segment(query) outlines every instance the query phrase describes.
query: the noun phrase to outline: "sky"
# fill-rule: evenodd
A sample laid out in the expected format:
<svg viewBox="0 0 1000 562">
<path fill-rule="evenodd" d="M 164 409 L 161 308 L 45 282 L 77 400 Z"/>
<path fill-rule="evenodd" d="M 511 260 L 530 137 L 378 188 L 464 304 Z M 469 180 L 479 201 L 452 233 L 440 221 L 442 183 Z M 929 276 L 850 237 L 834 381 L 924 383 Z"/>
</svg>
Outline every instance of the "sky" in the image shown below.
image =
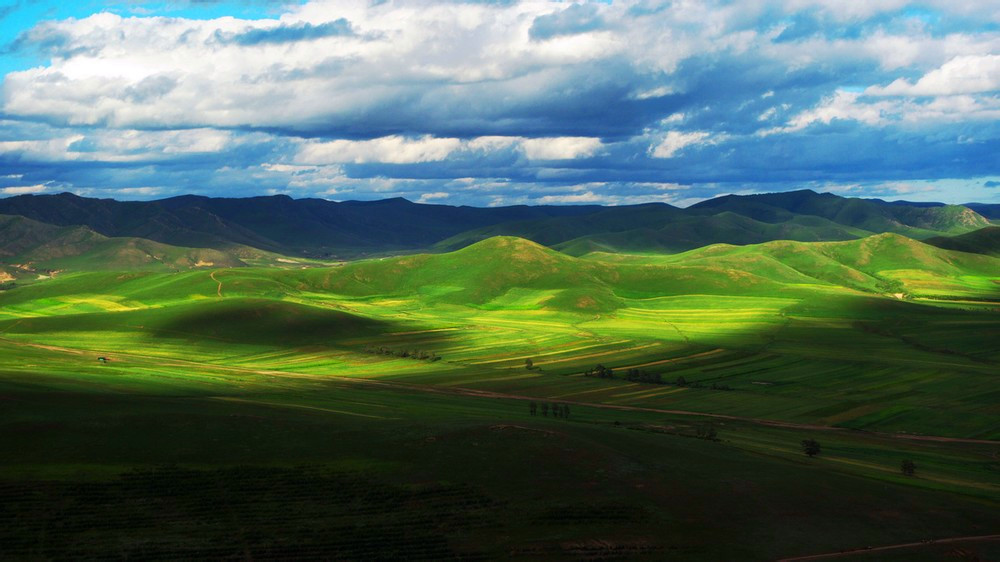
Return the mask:
<svg viewBox="0 0 1000 562">
<path fill-rule="evenodd" d="M 1000 202 L 1000 3 L 995 0 L 867 0 L 674 0 L 583 1 L 455 0 L 166 1 L 132 2 L 0 0 L 0 196 L 65 192 L 120 199 L 153 199 L 188 193 L 232 197 L 278 194 L 339 200 L 401 197 L 420 202 L 458 205 L 690 203 L 718 195 L 809 189 L 849 196 L 945 202 Z"/>
</svg>

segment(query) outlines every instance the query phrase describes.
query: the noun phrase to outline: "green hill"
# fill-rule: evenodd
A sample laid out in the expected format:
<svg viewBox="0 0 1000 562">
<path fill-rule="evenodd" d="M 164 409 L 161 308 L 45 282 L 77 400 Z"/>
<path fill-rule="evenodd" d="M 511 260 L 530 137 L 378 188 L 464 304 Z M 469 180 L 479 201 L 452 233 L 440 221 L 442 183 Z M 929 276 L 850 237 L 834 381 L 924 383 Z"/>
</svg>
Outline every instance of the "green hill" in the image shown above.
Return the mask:
<svg viewBox="0 0 1000 562">
<path fill-rule="evenodd" d="M 925 240 L 926 243 L 945 249 L 991 256 L 1000 257 L 1000 226 L 989 226 L 973 232 L 949 237 L 936 237 Z"/>
<path fill-rule="evenodd" d="M 16 276 L 35 276 L 56 271 L 156 269 L 174 271 L 199 267 L 236 267 L 245 264 L 231 253 L 210 249 L 176 247 L 140 238 L 110 238 L 97 233 L 85 226 L 70 226 L 62 227 L 41 223 L 24 217 L 0 215 L 0 262 Z"/>
<path fill-rule="evenodd" d="M 665 258 L 664 263 L 692 264 L 705 263 L 740 271 L 750 271 L 782 283 L 800 283 L 807 279 L 864 291 L 895 294 L 938 294 L 944 292 L 967 293 L 977 287 L 990 288 L 986 279 L 1000 276 L 1000 260 L 941 249 L 900 235 L 888 233 L 845 242 L 806 243 L 779 241 L 744 247 L 716 245 Z"/>
</svg>

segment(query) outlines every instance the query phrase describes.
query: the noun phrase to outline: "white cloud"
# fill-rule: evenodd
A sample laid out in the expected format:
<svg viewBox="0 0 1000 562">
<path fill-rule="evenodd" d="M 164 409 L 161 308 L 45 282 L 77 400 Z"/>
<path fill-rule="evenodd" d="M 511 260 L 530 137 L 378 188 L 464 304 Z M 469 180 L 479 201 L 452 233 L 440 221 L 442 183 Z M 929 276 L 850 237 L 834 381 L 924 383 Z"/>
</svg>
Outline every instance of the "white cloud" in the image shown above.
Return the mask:
<svg viewBox="0 0 1000 562">
<path fill-rule="evenodd" d="M 42 184 L 37 185 L 25 186 L 15 186 L 0 188 L 0 193 L 7 195 L 16 195 L 42 193 L 47 190 L 47 186 Z"/>
<path fill-rule="evenodd" d="M 914 83 L 901 78 L 884 87 L 870 87 L 865 92 L 871 95 L 942 96 L 961 94 L 974 94 L 1000 90 L 1000 55 L 987 55 L 983 56 L 968 55 L 953 58 L 940 67 L 929 72 Z"/>
<path fill-rule="evenodd" d="M 551 160 L 572 159 L 593 156 L 602 146 L 601 139 L 585 137 L 556 137 L 550 138 L 524 139 L 520 142 L 526 156 L 532 160 Z"/>
<path fill-rule="evenodd" d="M 426 203 L 430 201 L 444 199 L 448 198 L 451 194 L 447 192 L 433 192 L 429 193 L 422 193 L 417 202 L 420 203 Z"/>
<path fill-rule="evenodd" d="M 300 164 L 366 163 L 371 162 L 398 163 L 396 164 L 442 161 L 462 146 L 462 141 L 454 138 L 434 138 L 427 136 L 416 139 L 410 139 L 395 135 L 366 141 L 337 140 L 326 142 L 310 142 L 303 145 L 294 159 Z"/>
<path fill-rule="evenodd" d="M 708 144 L 712 141 L 705 141 L 710 137 L 710 133 L 703 131 L 682 132 L 680 131 L 669 131 L 660 142 L 656 146 L 651 148 L 651 156 L 658 158 L 673 158 L 680 150 L 693 145 Z"/>
</svg>

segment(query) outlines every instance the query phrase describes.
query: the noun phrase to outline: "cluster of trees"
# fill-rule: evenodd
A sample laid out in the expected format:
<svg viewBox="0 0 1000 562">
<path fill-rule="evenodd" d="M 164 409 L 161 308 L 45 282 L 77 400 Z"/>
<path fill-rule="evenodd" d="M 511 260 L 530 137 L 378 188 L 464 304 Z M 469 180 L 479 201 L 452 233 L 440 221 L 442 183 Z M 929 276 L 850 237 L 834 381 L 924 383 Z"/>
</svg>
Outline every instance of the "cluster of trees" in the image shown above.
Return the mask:
<svg viewBox="0 0 1000 562">
<path fill-rule="evenodd" d="M 384 355 L 402 358 L 410 358 L 420 360 L 427 360 L 432 362 L 440 360 L 442 358 L 432 351 L 414 350 L 396 350 L 382 346 L 375 347 L 369 346 L 364 349 L 365 353 L 380 355 Z"/>
<path fill-rule="evenodd" d="M 613 369 L 606 367 L 602 364 L 598 364 L 593 368 L 585 372 L 585 376 L 595 376 L 599 378 L 614 378 L 614 373 Z"/>
<path fill-rule="evenodd" d="M 0 282 L 0 291 L 4 291 L 9 290 L 16 288 L 17 284 L 13 281 L 9 281 L 5 282 Z"/>
<path fill-rule="evenodd" d="M 713 441 L 717 441 L 717 432 L 713 424 L 709 423 L 707 424 L 699 425 L 696 429 L 698 438 Z"/>
<path fill-rule="evenodd" d="M 631 368 L 626 371 L 625 379 L 631 382 L 639 382 L 653 384 L 661 384 L 663 383 L 661 375 L 658 373 L 651 373 L 635 368 Z"/>
<path fill-rule="evenodd" d="M 552 403 L 542 402 L 540 406 L 535 401 L 531 401 L 529 405 L 529 411 L 532 416 L 536 415 L 540 412 L 542 416 L 547 417 L 551 411 L 553 417 L 568 419 L 570 416 L 570 408 L 568 404 Z"/>
</svg>

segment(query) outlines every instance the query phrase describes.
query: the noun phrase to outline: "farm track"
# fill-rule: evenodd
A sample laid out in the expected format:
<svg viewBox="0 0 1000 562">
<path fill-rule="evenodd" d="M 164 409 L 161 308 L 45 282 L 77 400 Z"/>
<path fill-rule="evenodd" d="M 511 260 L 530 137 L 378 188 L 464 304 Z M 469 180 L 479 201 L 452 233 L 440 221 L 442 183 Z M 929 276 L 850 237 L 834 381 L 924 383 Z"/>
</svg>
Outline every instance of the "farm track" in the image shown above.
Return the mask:
<svg viewBox="0 0 1000 562">
<path fill-rule="evenodd" d="M 529 401 L 538 400 L 557 400 L 562 403 L 584 407 L 631 412 L 641 412 L 718 419 L 771 427 L 848 434 L 853 433 L 885 438 L 904 440 L 993 445 L 1000 445 L 1000 441 L 930 435 L 922 435 L 878 432 L 822 425 L 685 410 L 667 409 L 559 399 L 550 397 L 521 395 L 461 387 L 449 387 L 433 385 L 424 385 L 374 379 L 333 375 L 321 375 L 223 365 L 174 358 L 168 359 L 157 356 L 129 352 L 117 353 L 117 357 L 138 359 L 144 361 L 153 361 L 159 365 L 198 367 L 205 372 L 217 371 L 278 377 L 287 377 L 329 382 L 334 381 L 345 383 L 438 394 L 497 399 Z M 96 352 L 85 350 L 18 341 L 0 337 L 0 342 L 21 347 L 29 347 L 77 355 Z"/>
<path fill-rule="evenodd" d="M 1000 534 L 992 535 L 970 536 L 928 540 L 926 541 L 906 543 L 876 547 L 870 547 L 847 550 L 834 553 L 830 553 L 787 558 L 780 559 L 778 562 L 796 562 L 812 560 L 820 560 L 878 552 L 882 552 L 892 550 L 952 544 L 956 543 L 977 542 L 1000 541 Z"/>
<path fill-rule="evenodd" d="M 222 282 L 218 280 L 215 276 L 216 271 L 215 273 L 214 271 L 210 273 L 210 278 L 218 284 L 217 290 L 217 294 L 218 298 L 223 296 L 222 291 Z"/>
</svg>

